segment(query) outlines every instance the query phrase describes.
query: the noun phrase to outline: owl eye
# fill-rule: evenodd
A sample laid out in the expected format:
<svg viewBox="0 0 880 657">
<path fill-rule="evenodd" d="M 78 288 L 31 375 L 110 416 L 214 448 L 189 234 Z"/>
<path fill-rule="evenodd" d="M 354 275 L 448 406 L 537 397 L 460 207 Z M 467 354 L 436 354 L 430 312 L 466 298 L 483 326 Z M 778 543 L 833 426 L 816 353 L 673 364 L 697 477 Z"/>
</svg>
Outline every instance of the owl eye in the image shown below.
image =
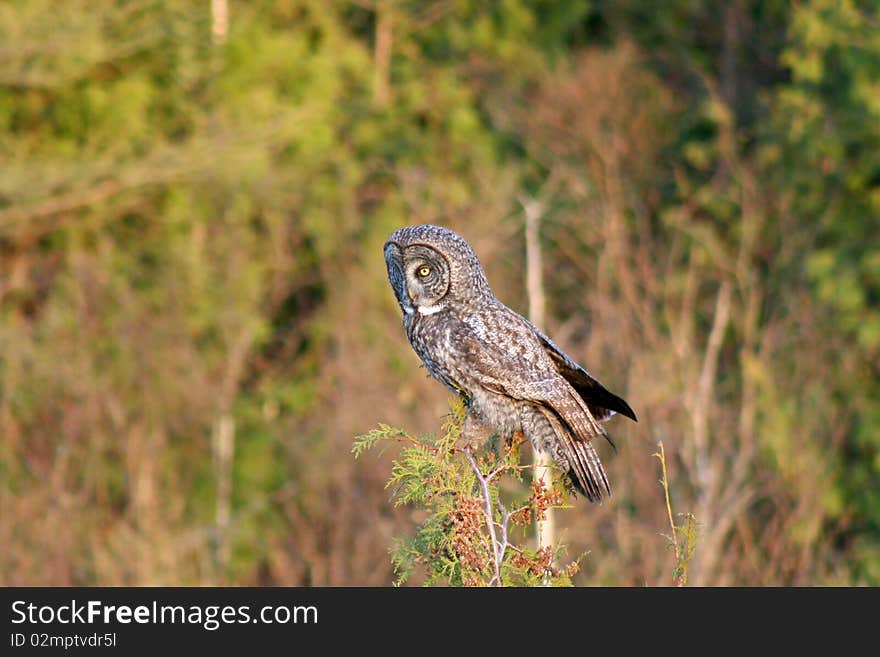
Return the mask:
<svg viewBox="0 0 880 657">
<path fill-rule="evenodd" d="M 422 278 L 426 277 L 430 274 L 431 270 L 430 267 L 426 266 L 421 266 L 417 271 L 418 276 L 422 277 Z"/>
</svg>

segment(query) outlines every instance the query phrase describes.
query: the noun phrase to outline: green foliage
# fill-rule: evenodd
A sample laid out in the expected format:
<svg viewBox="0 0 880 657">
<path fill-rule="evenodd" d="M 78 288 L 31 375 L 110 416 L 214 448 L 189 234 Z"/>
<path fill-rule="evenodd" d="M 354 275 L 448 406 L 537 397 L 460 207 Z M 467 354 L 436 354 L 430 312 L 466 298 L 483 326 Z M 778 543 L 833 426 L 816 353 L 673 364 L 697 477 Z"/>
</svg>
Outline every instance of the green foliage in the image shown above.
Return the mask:
<svg viewBox="0 0 880 657">
<path fill-rule="evenodd" d="M 877 229 L 880 212 L 880 104 L 876 82 L 880 74 L 880 14 L 876 3 L 813 1 L 798 4 L 789 24 L 789 43 L 781 57 L 791 73 L 791 81 L 780 88 L 772 104 L 779 158 L 774 164 L 776 184 L 787 194 L 794 212 L 808 220 L 802 222 L 814 245 L 805 258 L 804 269 L 816 301 L 823 309 L 822 326 L 847 355 L 839 359 L 837 395 L 845 400 L 852 436 L 841 456 L 834 493 L 826 496 L 826 505 L 834 516 L 864 527 L 877 527 L 876 519 L 880 513 L 880 432 L 877 413 L 866 409 L 876 407 L 880 348 L 880 233 Z M 880 538 L 872 531 L 858 541 L 868 552 L 880 549 Z M 857 569 L 871 570 L 870 563 L 859 558 Z"/>
<path fill-rule="evenodd" d="M 671 576 L 677 586 L 685 586 L 687 582 L 689 565 L 693 558 L 699 538 L 698 526 L 695 515 L 691 513 L 677 514 L 683 516 L 685 521 L 683 525 L 676 525 L 674 521 L 670 497 L 665 450 L 662 440 L 658 444 L 659 452 L 653 454 L 660 462 L 662 475 L 660 483 L 664 491 L 666 507 L 671 533 L 665 536 L 675 555 L 675 565 Z M 683 544 L 678 543 L 680 534 Z"/>
<path fill-rule="evenodd" d="M 397 539 L 390 552 L 399 585 L 406 582 L 418 567 L 425 571 L 425 585 L 478 586 L 571 586 L 571 578 L 578 569 L 577 560 L 560 569 L 556 564 L 564 555 L 563 547 L 536 550 L 527 546 L 529 529 L 534 518 L 542 518 L 547 509 L 562 507 L 563 492 L 546 490 L 534 482 L 525 497 L 520 491 L 509 500 L 504 493 L 510 483 L 517 492 L 523 488 L 523 473 L 517 441 L 499 450 L 492 450 L 477 457 L 457 446 L 464 417 L 464 405 L 458 398 L 451 402 L 451 414 L 439 439 L 417 438 L 384 424 L 356 438 L 352 450 L 357 457 L 381 441 L 395 441 L 403 444 L 399 457 L 394 460 L 387 486 L 392 489 L 395 505 L 408 505 L 424 511 L 427 516 L 410 538 Z"/>
<path fill-rule="evenodd" d="M 875 304 L 880 295 L 880 243 L 874 222 L 864 220 L 880 215 L 880 105 L 875 82 L 880 74 L 880 34 L 876 28 L 880 13 L 872 3 L 813 1 L 798 7 L 791 24 L 792 41 L 781 57 L 791 71 L 793 81 L 779 92 L 774 109 L 782 129 L 782 146 L 788 167 L 786 183 L 796 186 L 798 193 L 793 200 L 799 211 L 822 217 L 816 236 L 817 247 L 806 263 L 818 297 L 835 315 L 835 325 L 853 336 L 861 348 L 874 355 L 880 353 L 880 312 Z"/>
</svg>

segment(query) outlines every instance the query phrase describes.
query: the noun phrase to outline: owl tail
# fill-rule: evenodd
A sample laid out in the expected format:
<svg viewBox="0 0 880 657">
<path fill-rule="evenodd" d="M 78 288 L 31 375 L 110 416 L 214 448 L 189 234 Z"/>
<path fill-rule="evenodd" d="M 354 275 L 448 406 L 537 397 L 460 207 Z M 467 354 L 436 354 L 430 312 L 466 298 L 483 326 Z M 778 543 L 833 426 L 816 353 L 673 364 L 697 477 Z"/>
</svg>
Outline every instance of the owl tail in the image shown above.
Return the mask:
<svg viewBox="0 0 880 657">
<path fill-rule="evenodd" d="M 574 457 L 569 456 L 569 462 L 573 464 L 569 472 L 569 477 L 572 484 L 577 491 L 585 496 L 592 502 L 601 503 L 603 498 L 611 495 L 611 489 L 605 472 L 594 446 L 591 442 L 571 441 L 571 451 Z"/>
<path fill-rule="evenodd" d="M 556 447 L 552 456 L 558 465 L 564 468 L 575 490 L 587 497 L 592 502 L 601 503 L 602 499 L 611 495 L 611 489 L 605 472 L 593 443 L 593 438 L 605 435 L 604 431 L 590 414 L 588 409 L 583 408 L 583 402 L 565 399 L 548 407 L 542 407 L 541 411 L 552 425 L 556 440 Z"/>
</svg>

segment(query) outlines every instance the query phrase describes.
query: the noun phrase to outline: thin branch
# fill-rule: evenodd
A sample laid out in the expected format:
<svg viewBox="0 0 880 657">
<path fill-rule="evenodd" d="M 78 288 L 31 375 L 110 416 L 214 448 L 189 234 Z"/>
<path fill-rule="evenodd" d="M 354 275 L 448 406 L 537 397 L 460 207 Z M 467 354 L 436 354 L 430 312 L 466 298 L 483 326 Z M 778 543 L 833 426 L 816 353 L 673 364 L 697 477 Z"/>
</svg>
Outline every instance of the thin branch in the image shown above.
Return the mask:
<svg viewBox="0 0 880 657">
<path fill-rule="evenodd" d="M 676 536 L 676 529 L 673 518 L 669 490 L 664 446 L 662 441 L 658 441 L 658 445 L 660 452 L 653 455 L 661 462 L 662 476 L 661 483 L 664 489 L 666 506 L 676 560 L 680 560 L 680 552 Z"/>
<path fill-rule="evenodd" d="M 483 493 L 484 509 L 484 513 L 488 530 L 491 538 L 494 555 L 493 563 L 494 571 L 493 579 L 490 582 L 490 586 L 493 582 L 497 586 L 502 586 L 501 575 L 501 565 L 506 547 L 506 531 L 504 531 L 504 543 L 503 548 L 497 537 L 488 480 L 482 473 L 471 453 L 466 447 L 463 451 L 475 474 L 480 484 Z"/>
<path fill-rule="evenodd" d="M 496 477 L 510 467 L 506 464 L 502 464 L 502 465 L 498 467 L 485 476 L 487 482 L 491 482 Z"/>
<path fill-rule="evenodd" d="M 729 322 L 732 290 L 729 279 L 724 279 L 718 293 L 712 328 L 706 346 L 703 363 L 693 401 L 692 418 L 694 433 L 694 443 L 697 450 L 697 476 L 701 486 L 705 487 L 709 483 L 707 478 L 708 456 L 708 416 L 723 338 Z"/>
<path fill-rule="evenodd" d="M 503 558 L 508 546 L 508 527 L 511 514 L 499 503 L 499 508 L 501 509 L 502 517 L 500 525 L 501 535 L 501 540 L 498 549 L 498 555 L 497 564 L 498 568 L 496 571 L 499 575 L 499 585 L 500 583 L 500 566 L 503 562 Z"/>
<path fill-rule="evenodd" d="M 662 441 L 658 441 L 659 452 L 652 454 L 660 460 L 662 475 L 660 482 L 664 490 L 667 516 L 671 531 L 669 538 L 674 550 L 676 561 L 676 566 L 673 572 L 675 586 L 683 587 L 687 584 L 688 566 L 696 548 L 697 538 L 697 525 L 695 516 L 691 513 L 683 514 L 686 519 L 686 525 L 682 527 L 675 525 L 672 513 L 664 445 Z M 677 538 L 677 532 L 681 532 L 686 539 L 683 547 L 679 546 Z"/>
</svg>

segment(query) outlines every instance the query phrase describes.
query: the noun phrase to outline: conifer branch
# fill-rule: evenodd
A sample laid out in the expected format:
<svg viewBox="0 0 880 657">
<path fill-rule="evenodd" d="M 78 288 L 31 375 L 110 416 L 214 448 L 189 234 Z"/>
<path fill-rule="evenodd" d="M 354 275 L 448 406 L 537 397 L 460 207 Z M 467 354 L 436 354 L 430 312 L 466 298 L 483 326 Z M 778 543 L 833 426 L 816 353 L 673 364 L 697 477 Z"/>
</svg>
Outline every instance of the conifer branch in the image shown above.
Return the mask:
<svg viewBox="0 0 880 657">
<path fill-rule="evenodd" d="M 427 516 L 411 537 L 395 541 L 390 553 L 400 584 L 405 582 L 419 565 L 424 567 L 427 575 L 425 583 L 469 586 L 552 585 L 571 585 L 571 578 L 578 568 L 576 561 L 558 571 L 552 563 L 561 551 L 557 546 L 526 548 L 536 520 L 541 520 L 548 509 L 563 506 L 560 493 L 532 483 L 524 490 L 523 471 L 528 468 L 519 462 L 520 434 L 505 445 L 476 456 L 468 449 L 457 446 L 466 409 L 458 399 L 452 401 L 452 412 L 440 438 L 414 437 L 401 430 L 385 424 L 355 438 L 352 450 L 356 457 L 384 440 L 403 445 L 400 453 L 393 463 L 387 485 L 392 488 L 394 504 L 415 506 L 426 510 Z M 502 499 L 500 488 L 502 482 L 520 490 L 524 498 Z"/>
</svg>

